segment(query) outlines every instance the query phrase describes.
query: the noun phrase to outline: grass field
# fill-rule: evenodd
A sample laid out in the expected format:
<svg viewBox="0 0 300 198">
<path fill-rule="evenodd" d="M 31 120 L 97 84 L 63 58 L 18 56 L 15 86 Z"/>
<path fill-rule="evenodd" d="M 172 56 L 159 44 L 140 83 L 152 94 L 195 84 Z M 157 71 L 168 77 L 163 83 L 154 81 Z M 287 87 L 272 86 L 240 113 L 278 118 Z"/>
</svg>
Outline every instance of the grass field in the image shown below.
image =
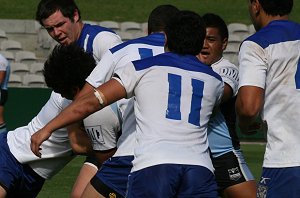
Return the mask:
<svg viewBox="0 0 300 198">
<path fill-rule="evenodd" d="M 251 23 L 248 16 L 247 5 L 247 0 L 183 0 L 145 0 L 141 1 L 133 0 L 76 0 L 76 1 L 81 10 L 83 20 L 91 20 L 100 21 L 105 20 L 126 21 L 130 20 L 138 22 L 143 22 L 147 21 L 147 16 L 154 7 L 161 4 L 172 4 L 181 9 L 189 9 L 201 14 L 208 12 L 213 12 L 222 16 L 227 23 L 238 22 L 249 24 Z M 1 6 L 0 19 L 33 19 L 35 15 L 35 10 L 38 0 L 26 0 L 28 1 L 20 0 L 1 0 Z M 291 19 L 300 22 L 300 2 L 295 0 L 294 3 L 294 9 L 291 15 Z"/>
<path fill-rule="evenodd" d="M 74 181 L 83 162 L 85 158 L 83 156 L 79 156 L 67 165 L 60 173 L 55 176 L 50 180 L 46 181 L 44 186 L 38 197 L 39 198 L 68 198 L 70 194 L 72 187 Z M 257 181 L 260 178 L 262 162 L 265 145 L 263 144 L 242 144 L 242 148 L 247 162 L 251 170 Z"/>
</svg>

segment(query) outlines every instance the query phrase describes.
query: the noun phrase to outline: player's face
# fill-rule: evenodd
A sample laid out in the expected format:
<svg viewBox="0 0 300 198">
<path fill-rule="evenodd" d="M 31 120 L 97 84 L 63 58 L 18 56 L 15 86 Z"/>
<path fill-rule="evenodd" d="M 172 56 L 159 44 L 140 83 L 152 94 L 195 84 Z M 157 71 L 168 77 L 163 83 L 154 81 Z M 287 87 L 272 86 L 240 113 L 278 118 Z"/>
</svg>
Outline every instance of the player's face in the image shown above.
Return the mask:
<svg viewBox="0 0 300 198">
<path fill-rule="evenodd" d="M 50 36 L 58 42 L 63 45 L 66 45 L 76 41 L 79 37 L 81 31 L 81 27 L 79 23 L 78 24 L 79 17 L 77 12 L 76 11 L 74 15 L 74 19 L 73 23 L 69 18 L 63 16 L 63 14 L 58 10 L 47 18 L 42 21 L 45 28 L 48 32 Z"/>
<path fill-rule="evenodd" d="M 261 28 L 259 24 L 259 10 L 258 12 L 259 6 L 259 2 L 255 0 L 249 0 L 248 3 L 248 9 L 249 13 L 252 23 L 254 26 L 256 31 L 257 31 Z"/>
<path fill-rule="evenodd" d="M 223 51 L 226 47 L 227 43 L 227 39 L 222 39 L 218 29 L 217 28 L 209 27 L 207 28 L 206 29 L 206 36 L 204 42 L 203 48 L 198 56 L 199 59 L 204 63 L 208 65 L 210 65 L 216 62 L 221 59 L 223 52 Z"/>
</svg>

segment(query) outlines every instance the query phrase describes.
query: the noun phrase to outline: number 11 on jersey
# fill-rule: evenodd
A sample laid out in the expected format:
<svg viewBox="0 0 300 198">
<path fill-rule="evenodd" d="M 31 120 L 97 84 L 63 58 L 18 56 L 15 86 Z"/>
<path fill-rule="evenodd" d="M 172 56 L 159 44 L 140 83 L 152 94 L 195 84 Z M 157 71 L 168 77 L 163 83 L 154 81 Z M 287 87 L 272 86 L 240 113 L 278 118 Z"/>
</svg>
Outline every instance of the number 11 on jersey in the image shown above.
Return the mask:
<svg viewBox="0 0 300 198">
<path fill-rule="evenodd" d="M 168 74 L 169 89 L 168 100 L 168 107 L 166 113 L 166 118 L 176 120 L 181 120 L 181 108 L 180 110 L 181 105 L 182 85 L 182 78 L 180 75 L 172 74 Z M 188 122 L 193 125 L 200 126 L 200 113 L 202 100 L 203 96 L 204 82 L 199 80 L 193 79 L 191 79 L 192 92 L 191 101 L 191 105 Z"/>
</svg>

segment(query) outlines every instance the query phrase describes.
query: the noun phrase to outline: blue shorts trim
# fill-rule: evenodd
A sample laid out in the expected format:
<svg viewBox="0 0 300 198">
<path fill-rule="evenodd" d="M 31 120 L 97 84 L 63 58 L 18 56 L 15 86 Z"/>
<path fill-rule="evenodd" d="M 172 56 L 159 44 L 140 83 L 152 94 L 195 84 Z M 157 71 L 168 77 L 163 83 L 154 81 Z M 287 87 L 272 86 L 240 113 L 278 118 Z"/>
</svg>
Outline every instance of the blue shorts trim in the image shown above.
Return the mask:
<svg viewBox="0 0 300 198">
<path fill-rule="evenodd" d="M 153 166 L 130 173 L 128 183 L 128 187 L 127 198 L 154 198 L 152 197 L 159 198 L 173 197 L 180 198 L 203 197 L 208 198 L 218 198 L 217 185 L 213 174 L 210 170 L 206 168 L 201 166 L 191 165 L 169 164 L 162 164 L 160 165 Z"/>
<path fill-rule="evenodd" d="M 109 188 L 114 190 L 119 194 L 125 197 L 126 191 L 127 190 L 128 176 L 130 174 L 132 167 L 133 156 L 123 156 L 121 157 L 113 157 L 104 162 L 103 164 L 93 179 L 97 179 L 101 181 L 101 182 L 109 187 Z M 99 192 L 103 191 L 100 189 L 95 189 Z"/>
<path fill-rule="evenodd" d="M 300 194 L 300 167 L 298 166 L 299 167 L 277 168 L 263 168 L 262 175 L 260 181 L 258 185 L 257 196 L 257 198 L 281 198 L 285 197 L 292 198 L 299 198 Z"/>
<path fill-rule="evenodd" d="M 41 177 L 36 173 L 32 169 L 29 165 L 19 163 L 11 153 L 7 144 L 7 133 L 0 133 L 0 150 L 1 148 L 0 157 L 0 184 L 7 192 L 8 197 L 36 197 L 40 191 L 44 183 L 45 179 Z"/>
</svg>

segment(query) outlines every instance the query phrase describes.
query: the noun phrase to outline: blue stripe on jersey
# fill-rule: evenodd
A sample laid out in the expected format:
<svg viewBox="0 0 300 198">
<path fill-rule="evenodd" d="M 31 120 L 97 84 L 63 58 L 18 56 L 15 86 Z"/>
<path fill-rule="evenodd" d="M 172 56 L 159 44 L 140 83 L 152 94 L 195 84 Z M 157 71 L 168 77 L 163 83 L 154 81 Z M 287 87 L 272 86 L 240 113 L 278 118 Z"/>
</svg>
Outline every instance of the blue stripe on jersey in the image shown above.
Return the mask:
<svg viewBox="0 0 300 198">
<path fill-rule="evenodd" d="M 193 79 L 192 80 L 192 85 L 193 89 L 192 93 L 191 109 L 189 115 L 189 123 L 193 124 L 197 126 L 200 126 L 200 112 L 202 104 L 203 93 L 204 87 L 204 82 L 199 80 Z"/>
<path fill-rule="evenodd" d="M 177 120 L 181 120 L 181 114 L 180 107 L 181 101 L 180 103 L 181 95 L 181 84 L 182 77 L 178 75 L 172 74 L 169 73 L 168 76 L 169 87 L 168 106 L 166 113 L 166 118 Z"/>
<path fill-rule="evenodd" d="M 135 39 L 130 40 L 116 46 L 110 49 L 110 50 L 112 54 L 121 49 L 127 46 L 127 45 L 134 44 L 146 44 L 154 46 L 164 46 L 165 42 L 165 35 L 162 33 L 154 33 L 147 36 Z"/>
<path fill-rule="evenodd" d="M 84 46 L 84 42 L 86 38 L 87 35 L 89 35 L 86 52 L 91 53 L 93 53 L 93 43 L 94 39 L 98 33 L 105 31 L 113 33 L 116 33 L 110 29 L 100 26 L 96 25 L 84 24 L 84 26 L 80 35 L 79 39 L 77 40 L 77 44 L 81 47 L 83 48 Z"/>
<path fill-rule="evenodd" d="M 272 44 L 273 44 L 290 41 L 299 40 L 300 38 L 300 25 L 291 21 L 283 20 L 277 20 L 271 22 L 265 27 L 263 28 L 255 34 L 246 39 L 247 42 L 247 40 L 255 42 L 263 48 L 265 48 Z"/>
<path fill-rule="evenodd" d="M 222 81 L 221 76 L 216 73 L 212 70 L 212 68 L 202 63 L 198 60 L 196 56 L 188 55 L 181 55 L 169 52 L 168 52 L 156 56 L 140 60 L 135 61 L 131 62 L 134 64 L 135 68 L 137 71 L 141 70 L 146 69 L 153 66 L 161 66 L 174 67 L 190 71 L 201 72 L 213 76 L 219 80 Z"/>
</svg>

